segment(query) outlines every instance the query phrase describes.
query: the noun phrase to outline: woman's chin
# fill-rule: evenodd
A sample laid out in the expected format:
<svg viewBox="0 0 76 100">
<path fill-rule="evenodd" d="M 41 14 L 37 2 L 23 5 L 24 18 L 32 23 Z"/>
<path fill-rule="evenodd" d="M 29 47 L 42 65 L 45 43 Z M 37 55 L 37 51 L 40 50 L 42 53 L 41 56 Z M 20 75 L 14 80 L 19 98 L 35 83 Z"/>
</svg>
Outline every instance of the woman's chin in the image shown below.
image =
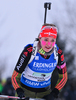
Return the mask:
<svg viewBox="0 0 76 100">
<path fill-rule="evenodd" d="M 48 50 L 43 50 L 46 52 L 50 52 L 52 50 L 50 49 Z"/>
</svg>

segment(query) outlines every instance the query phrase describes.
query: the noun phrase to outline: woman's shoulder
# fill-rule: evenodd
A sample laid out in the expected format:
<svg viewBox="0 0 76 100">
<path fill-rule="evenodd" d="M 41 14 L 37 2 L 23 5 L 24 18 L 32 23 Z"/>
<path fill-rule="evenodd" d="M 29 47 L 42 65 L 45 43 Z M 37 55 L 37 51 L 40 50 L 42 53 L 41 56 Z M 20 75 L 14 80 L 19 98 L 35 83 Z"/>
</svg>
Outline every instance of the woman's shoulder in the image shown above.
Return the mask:
<svg viewBox="0 0 76 100">
<path fill-rule="evenodd" d="M 24 48 L 29 47 L 33 47 L 33 44 L 28 44 L 24 46 Z"/>
<path fill-rule="evenodd" d="M 61 64 L 61 65 L 65 63 L 64 54 L 61 48 L 57 46 L 58 56 L 58 65 Z"/>
<path fill-rule="evenodd" d="M 31 52 L 32 52 L 33 46 L 33 44 L 26 44 L 28 45 L 24 46 L 23 52 L 28 52 L 26 51 Z"/>
<path fill-rule="evenodd" d="M 57 50 L 59 54 L 64 52 L 62 50 L 57 44 L 55 44 L 57 48 Z"/>
</svg>

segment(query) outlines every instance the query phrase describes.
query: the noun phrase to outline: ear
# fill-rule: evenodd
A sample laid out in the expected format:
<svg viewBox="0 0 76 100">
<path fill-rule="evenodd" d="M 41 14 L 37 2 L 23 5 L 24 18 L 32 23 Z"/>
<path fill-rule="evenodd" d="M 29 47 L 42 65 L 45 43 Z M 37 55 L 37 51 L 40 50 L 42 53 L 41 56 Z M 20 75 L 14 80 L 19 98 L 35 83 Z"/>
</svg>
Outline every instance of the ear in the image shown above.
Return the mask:
<svg viewBox="0 0 76 100">
<path fill-rule="evenodd" d="M 56 42 L 56 39 L 53 40 Z"/>
<path fill-rule="evenodd" d="M 56 40 L 55 38 L 55 42 L 56 44 Z"/>
</svg>

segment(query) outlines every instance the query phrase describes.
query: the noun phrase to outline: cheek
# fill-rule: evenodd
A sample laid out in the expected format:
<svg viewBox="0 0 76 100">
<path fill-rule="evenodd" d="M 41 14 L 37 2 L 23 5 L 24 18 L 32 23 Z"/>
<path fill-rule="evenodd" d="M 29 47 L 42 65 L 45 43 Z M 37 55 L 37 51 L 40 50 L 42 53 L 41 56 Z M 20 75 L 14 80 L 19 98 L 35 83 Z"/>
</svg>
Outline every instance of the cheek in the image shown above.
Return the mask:
<svg viewBox="0 0 76 100">
<path fill-rule="evenodd" d="M 42 40 L 41 43 L 42 45 L 46 45 L 46 42 Z"/>
<path fill-rule="evenodd" d="M 55 44 L 55 43 L 56 42 L 52 43 L 52 46 L 56 45 Z"/>
</svg>

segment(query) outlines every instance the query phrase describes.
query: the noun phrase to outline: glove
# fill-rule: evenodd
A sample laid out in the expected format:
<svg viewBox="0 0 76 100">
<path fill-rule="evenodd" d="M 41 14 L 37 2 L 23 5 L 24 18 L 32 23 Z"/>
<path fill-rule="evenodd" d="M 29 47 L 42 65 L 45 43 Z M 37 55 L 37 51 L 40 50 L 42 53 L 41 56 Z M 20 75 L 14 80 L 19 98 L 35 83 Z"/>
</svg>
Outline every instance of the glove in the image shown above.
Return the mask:
<svg viewBox="0 0 76 100">
<path fill-rule="evenodd" d="M 24 95 L 24 91 L 20 88 L 19 87 L 16 91 L 18 95 L 19 98 L 20 96 L 20 99 L 18 100 L 26 100 L 21 98 L 26 97 Z"/>
<path fill-rule="evenodd" d="M 59 90 L 55 88 L 54 88 L 51 93 L 54 97 L 54 98 L 58 98 Z"/>
<path fill-rule="evenodd" d="M 20 100 L 24 100 L 22 98 L 24 97 L 24 93 L 23 92 L 19 92 L 18 95 L 19 98 L 20 96 Z"/>
</svg>

